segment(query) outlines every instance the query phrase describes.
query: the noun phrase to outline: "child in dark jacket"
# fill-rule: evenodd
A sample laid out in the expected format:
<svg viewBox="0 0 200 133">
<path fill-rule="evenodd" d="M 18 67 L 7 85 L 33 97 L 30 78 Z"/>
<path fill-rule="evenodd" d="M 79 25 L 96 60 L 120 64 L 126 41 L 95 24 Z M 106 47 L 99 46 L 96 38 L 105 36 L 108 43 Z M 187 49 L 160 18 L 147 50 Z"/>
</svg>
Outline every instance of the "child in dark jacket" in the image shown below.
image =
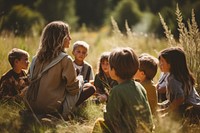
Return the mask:
<svg viewBox="0 0 200 133">
<path fill-rule="evenodd" d="M 97 74 L 95 75 L 94 86 L 96 87 L 96 91 L 97 99 L 99 102 L 106 102 L 108 100 L 108 96 L 111 89 L 114 85 L 117 85 L 117 82 L 115 80 L 111 79 L 110 75 L 109 74 L 109 65 L 108 58 L 110 54 L 110 52 L 103 52 L 101 56 L 99 62 L 99 70 Z"/>
<path fill-rule="evenodd" d="M 29 63 L 29 59 L 28 61 L 29 56 L 28 52 L 25 51 L 21 49 L 15 48 L 14 48 L 9 52 L 8 57 L 8 59 L 10 64 L 12 68 L 9 71 L 2 75 L 1 79 L 0 80 L 0 99 L 4 101 L 10 100 L 13 101 L 19 102 L 23 99 L 21 99 L 24 95 L 28 85 L 29 84 L 26 72 L 25 71 L 28 67 Z"/>
</svg>

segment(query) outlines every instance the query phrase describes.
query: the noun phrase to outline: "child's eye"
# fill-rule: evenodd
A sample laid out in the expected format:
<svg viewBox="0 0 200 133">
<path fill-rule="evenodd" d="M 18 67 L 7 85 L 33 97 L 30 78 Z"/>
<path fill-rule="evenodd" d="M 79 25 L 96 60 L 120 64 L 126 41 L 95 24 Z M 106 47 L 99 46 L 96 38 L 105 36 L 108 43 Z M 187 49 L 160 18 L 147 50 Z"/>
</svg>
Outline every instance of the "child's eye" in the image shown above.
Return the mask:
<svg viewBox="0 0 200 133">
<path fill-rule="evenodd" d="M 77 53 L 82 53 L 84 55 L 87 53 L 84 51 L 77 51 Z"/>
<path fill-rule="evenodd" d="M 81 51 L 77 51 L 77 53 L 81 53 Z"/>
</svg>

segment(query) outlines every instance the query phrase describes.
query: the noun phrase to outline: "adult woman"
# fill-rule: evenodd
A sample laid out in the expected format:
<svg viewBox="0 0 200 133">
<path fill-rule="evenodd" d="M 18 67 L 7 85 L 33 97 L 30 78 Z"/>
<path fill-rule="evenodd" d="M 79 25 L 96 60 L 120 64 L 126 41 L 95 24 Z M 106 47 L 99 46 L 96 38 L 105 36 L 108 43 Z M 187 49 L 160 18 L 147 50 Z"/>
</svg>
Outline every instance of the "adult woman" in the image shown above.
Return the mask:
<svg viewBox="0 0 200 133">
<path fill-rule="evenodd" d="M 65 48 L 68 48 L 70 43 L 71 38 L 69 31 L 69 26 L 65 23 L 61 21 L 55 21 L 46 25 L 46 26 L 43 30 L 41 37 L 39 50 L 38 51 L 31 64 L 30 70 L 30 74 L 31 84 L 27 92 L 27 103 L 29 106 L 35 113 L 40 114 L 54 113 L 57 112 L 62 114 L 64 118 L 71 112 L 77 102 L 82 103 L 78 99 L 84 100 L 94 93 L 94 88 L 89 86 L 83 90 L 88 90 L 86 91 L 82 90 L 81 80 L 77 80 L 75 71 L 71 57 L 64 52 Z M 84 98 L 80 98 L 80 94 L 86 94 L 83 92 L 89 92 Z"/>
</svg>

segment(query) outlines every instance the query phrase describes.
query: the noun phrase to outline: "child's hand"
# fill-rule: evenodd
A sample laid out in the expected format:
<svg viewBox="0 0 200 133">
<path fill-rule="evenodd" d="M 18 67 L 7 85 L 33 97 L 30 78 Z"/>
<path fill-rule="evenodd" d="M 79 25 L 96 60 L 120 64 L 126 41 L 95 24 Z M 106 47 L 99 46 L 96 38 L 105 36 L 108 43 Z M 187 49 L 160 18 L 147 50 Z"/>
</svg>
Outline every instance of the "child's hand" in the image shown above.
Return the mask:
<svg viewBox="0 0 200 133">
<path fill-rule="evenodd" d="M 19 86 L 23 86 L 25 83 L 26 82 L 22 79 L 20 79 L 19 82 Z"/>
<path fill-rule="evenodd" d="M 24 97 L 26 92 L 28 88 L 28 86 L 26 87 L 22 90 L 21 91 L 20 96 L 23 97 Z"/>
</svg>

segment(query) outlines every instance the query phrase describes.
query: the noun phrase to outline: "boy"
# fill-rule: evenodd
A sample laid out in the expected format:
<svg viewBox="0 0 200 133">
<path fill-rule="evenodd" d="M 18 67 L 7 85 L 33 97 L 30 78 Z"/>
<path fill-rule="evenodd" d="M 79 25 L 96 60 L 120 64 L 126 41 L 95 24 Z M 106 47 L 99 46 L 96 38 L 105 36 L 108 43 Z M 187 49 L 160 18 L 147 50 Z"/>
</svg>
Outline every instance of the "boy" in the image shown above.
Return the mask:
<svg viewBox="0 0 200 133">
<path fill-rule="evenodd" d="M 103 132 L 116 132 L 123 133 L 121 132 L 127 133 L 144 132 L 148 130 L 150 131 L 151 130 L 153 125 L 152 122 L 152 116 L 148 101 L 147 102 L 146 92 L 145 90 L 140 83 L 136 82 L 132 79 L 133 76 L 136 72 L 138 68 L 139 64 L 138 59 L 134 52 L 131 48 L 122 48 L 120 49 L 116 49 L 112 51 L 109 57 L 109 65 L 110 63 L 109 71 L 111 78 L 117 81 L 118 85 L 114 86 L 111 90 L 106 107 L 106 111 L 104 114 L 104 120 L 98 119 L 100 120 L 95 123 L 95 125 L 93 132 L 97 132 L 96 128 L 98 128 L 99 123 L 102 128 L 103 126 Z"/>
<path fill-rule="evenodd" d="M 72 54 L 74 55 L 74 59 L 73 64 L 75 69 L 77 73 L 77 75 L 82 75 L 85 83 L 89 82 L 94 80 L 94 74 L 92 66 L 84 60 L 88 54 L 89 49 L 89 45 L 86 42 L 82 41 L 76 41 L 73 45 L 73 49 Z"/>
<path fill-rule="evenodd" d="M 27 69 L 29 64 L 29 59 L 28 61 L 29 56 L 28 52 L 25 51 L 21 49 L 15 48 L 14 48 L 9 52 L 8 57 L 8 59 L 12 69 L 7 72 L 1 77 L 0 82 L 0 99 L 6 101 L 10 99 L 16 101 L 16 102 L 20 102 L 21 97 L 23 97 L 26 89 L 28 85 L 28 80 L 26 72 L 22 69 Z"/>
<path fill-rule="evenodd" d="M 139 68 L 134 76 L 134 79 L 138 81 L 142 84 L 145 89 L 147 93 L 148 100 L 151 108 L 152 114 L 154 114 L 156 113 L 157 105 L 157 100 L 158 102 L 156 87 L 153 81 L 153 79 L 155 76 L 157 72 L 158 66 L 158 60 L 154 57 L 146 53 L 139 56 Z"/>
</svg>

